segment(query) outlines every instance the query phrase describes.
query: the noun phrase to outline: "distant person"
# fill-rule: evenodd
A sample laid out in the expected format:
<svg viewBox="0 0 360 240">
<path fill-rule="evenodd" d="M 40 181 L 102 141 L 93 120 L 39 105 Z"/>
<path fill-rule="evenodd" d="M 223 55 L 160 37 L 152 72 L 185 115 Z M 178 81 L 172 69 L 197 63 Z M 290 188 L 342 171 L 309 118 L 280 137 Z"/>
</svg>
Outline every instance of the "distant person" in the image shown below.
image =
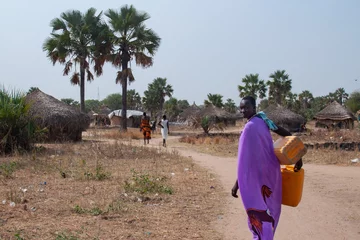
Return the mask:
<svg viewBox="0 0 360 240">
<path fill-rule="evenodd" d="M 152 133 L 154 134 L 156 130 L 156 120 L 154 121 L 153 122 L 151 126 Z"/>
<path fill-rule="evenodd" d="M 161 132 L 163 140 L 163 147 L 166 147 L 166 142 L 169 132 L 169 123 L 166 117 L 166 115 L 164 115 L 161 121 L 158 125 L 161 126 Z"/>
<path fill-rule="evenodd" d="M 249 96 L 242 99 L 240 106 L 241 114 L 248 120 L 240 136 L 238 151 L 238 158 L 237 179 L 231 192 L 232 196 L 237 198 L 237 192 L 239 189 L 243 204 L 248 216 L 248 225 L 250 230 L 253 234 L 253 239 L 273 240 L 274 236 L 279 220 L 281 212 L 282 196 L 282 179 L 280 165 L 279 161 L 275 155 L 272 138 L 269 129 L 282 136 L 290 136 L 291 134 L 283 128 L 274 124 L 263 112 L 256 113 L 256 102 L 254 98 Z M 298 172 L 302 166 L 302 159 L 296 163 L 295 168 Z"/>
<path fill-rule="evenodd" d="M 150 119 L 146 114 L 144 111 L 142 118 L 141 119 L 140 131 L 144 132 L 143 133 L 144 139 L 144 144 L 149 144 L 149 140 L 151 139 L 151 132 Z"/>
</svg>

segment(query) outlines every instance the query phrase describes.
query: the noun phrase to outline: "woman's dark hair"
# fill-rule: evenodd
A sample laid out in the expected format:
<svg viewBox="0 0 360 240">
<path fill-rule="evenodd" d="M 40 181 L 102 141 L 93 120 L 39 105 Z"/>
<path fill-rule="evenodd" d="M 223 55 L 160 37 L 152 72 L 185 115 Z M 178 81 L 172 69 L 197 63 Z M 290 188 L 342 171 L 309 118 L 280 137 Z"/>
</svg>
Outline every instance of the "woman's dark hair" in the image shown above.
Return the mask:
<svg viewBox="0 0 360 240">
<path fill-rule="evenodd" d="M 163 119 L 166 119 L 166 115 L 163 115 Z"/>
</svg>

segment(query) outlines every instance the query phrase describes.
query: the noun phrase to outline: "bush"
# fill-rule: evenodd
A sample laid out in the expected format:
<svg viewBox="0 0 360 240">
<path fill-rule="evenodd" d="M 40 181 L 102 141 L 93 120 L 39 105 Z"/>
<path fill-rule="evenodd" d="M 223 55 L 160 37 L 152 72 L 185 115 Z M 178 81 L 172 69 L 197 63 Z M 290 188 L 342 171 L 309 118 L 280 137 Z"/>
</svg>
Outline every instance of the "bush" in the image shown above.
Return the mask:
<svg viewBox="0 0 360 240">
<path fill-rule="evenodd" d="M 35 125 L 28 115 L 29 105 L 25 101 L 25 94 L 15 90 L 10 91 L 6 91 L 4 87 L 0 91 L 0 154 L 6 154 L 13 153 L 17 149 L 22 149 L 27 150 L 31 149 L 32 144 L 34 141 L 36 133 Z"/>
</svg>

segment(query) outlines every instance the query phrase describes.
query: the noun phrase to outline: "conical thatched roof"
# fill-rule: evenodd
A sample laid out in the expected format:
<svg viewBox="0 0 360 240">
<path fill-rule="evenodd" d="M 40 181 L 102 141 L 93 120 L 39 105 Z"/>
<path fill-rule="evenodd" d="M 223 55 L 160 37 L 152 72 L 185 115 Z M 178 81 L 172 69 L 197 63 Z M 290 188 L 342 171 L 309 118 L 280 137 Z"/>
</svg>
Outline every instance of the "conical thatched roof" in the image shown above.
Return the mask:
<svg viewBox="0 0 360 240">
<path fill-rule="evenodd" d="M 194 103 L 194 104 L 184 110 L 179 116 L 179 118 L 184 120 L 188 119 L 188 118 L 196 115 L 201 109 Z"/>
<path fill-rule="evenodd" d="M 229 113 L 223 109 L 213 106 L 215 105 L 209 104 L 211 105 L 206 106 L 199 111 L 198 110 L 197 115 L 204 116 L 215 117 L 223 119 L 227 119 L 232 117 L 233 115 Z"/>
<path fill-rule="evenodd" d="M 29 112 L 30 116 L 34 118 L 36 125 L 42 128 L 48 128 L 48 135 L 47 140 L 52 141 L 61 141 L 72 140 L 76 141 L 81 140 L 81 133 L 89 127 L 90 121 L 90 117 L 86 114 L 82 113 L 77 109 L 51 96 L 46 94 L 39 90 L 37 90 L 26 96 L 26 101 L 30 106 Z"/>
<path fill-rule="evenodd" d="M 302 116 L 293 112 L 290 110 L 279 105 L 270 105 L 269 107 L 264 110 L 264 111 L 270 120 L 271 119 L 276 124 L 284 127 L 290 130 L 300 127 L 301 125 L 306 123 L 306 119 Z"/>
<path fill-rule="evenodd" d="M 329 120 L 342 121 L 350 119 L 355 120 L 356 120 L 355 116 L 347 109 L 343 106 L 338 103 L 339 102 L 334 101 L 326 107 L 314 116 L 315 119 L 320 120 Z"/>
</svg>

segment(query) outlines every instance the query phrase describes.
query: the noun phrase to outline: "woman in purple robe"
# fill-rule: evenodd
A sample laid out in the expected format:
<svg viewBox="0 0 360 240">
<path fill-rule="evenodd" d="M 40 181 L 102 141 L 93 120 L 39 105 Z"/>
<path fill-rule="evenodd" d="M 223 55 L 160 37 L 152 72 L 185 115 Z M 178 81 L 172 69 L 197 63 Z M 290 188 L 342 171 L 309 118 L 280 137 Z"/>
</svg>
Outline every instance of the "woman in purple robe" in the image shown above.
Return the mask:
<svg viewBox="0 0 360 240">
<path fill-rule="evenodd" d="M 275 155 L 272 138 L 269 129 L 282 136 L 287 136 L 291 135 L 288 131 L 281 127 L 276 125 L 262 112 L 256 113 L 256 102 L 254 98 L 249 96 L 242 99 L 240 106 L 241 112 L 248 121 L 241 134 L 239 142 L 238 155 L 237 179 L 232 190 L 232 196 L 237 198 L 237 191 L 240 190 L 242 201 L 248 216 L 248 223 L 250 230 L 253 234 L 253 239 L 264 240 L 272 240 L 280 218 L 282 197 L 282 182 L 280 164 Z M 302 159 L 295 164 L 295 169 L 299 171 L 302 166 Z"/>
</svg>

